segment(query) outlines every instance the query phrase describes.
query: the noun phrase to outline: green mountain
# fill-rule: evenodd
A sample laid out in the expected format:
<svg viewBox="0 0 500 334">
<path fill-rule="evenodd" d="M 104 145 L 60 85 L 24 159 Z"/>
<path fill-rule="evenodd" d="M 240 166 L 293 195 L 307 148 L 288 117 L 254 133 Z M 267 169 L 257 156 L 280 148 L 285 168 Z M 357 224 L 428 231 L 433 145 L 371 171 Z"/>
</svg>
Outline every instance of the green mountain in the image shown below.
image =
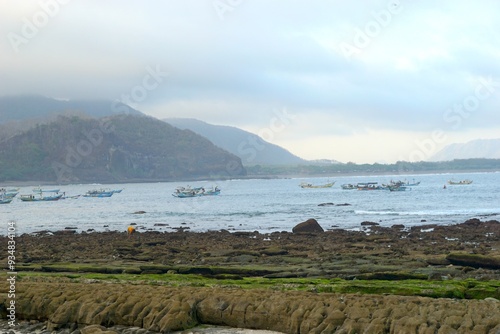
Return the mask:
<svg viewBox="0 0 500 334">
<path fill-rule="evenodd" d="M 293 154 L 287 150 L 279 146 L 266 141 L 254 134 L 235 127 L 227 126 L 215 125 L 194 119 L 186 118 L 168 118 L 163 121 L 181 129 L 188 129 L 207 138 L 216 145 L 241 158 L 242 162 L 245 166 L 262 165 L 295 165 L 308 163 L 307 161 Z"/>
<path fill-rule="evenodd" d="M 246 172 L 239 158 L 215 146 L 208 140 L 188 130 L 181 130 L 154 118 L 143 116 L 117 115 L 99 119 L 59 116 L 56 122 L 38 125 L 23 133 L 12 137 L 0 143 L 0 181 L 13 181 L 26 180 L 68 182 L 118 182 L 212 178 L 227 178 L 243 176 Z"/>
</svg>

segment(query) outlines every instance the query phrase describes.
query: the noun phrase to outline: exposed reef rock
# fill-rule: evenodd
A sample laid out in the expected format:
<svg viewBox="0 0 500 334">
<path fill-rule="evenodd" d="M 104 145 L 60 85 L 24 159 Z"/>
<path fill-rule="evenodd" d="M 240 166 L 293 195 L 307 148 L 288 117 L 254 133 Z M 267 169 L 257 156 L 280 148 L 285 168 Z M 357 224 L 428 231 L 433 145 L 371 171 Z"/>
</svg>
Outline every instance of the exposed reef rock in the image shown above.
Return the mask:
<svg viewBox="0 0 500 334">
<path fill-rule="evenodd" d="M 51 330 L 70 327 L 76 324 L 81 327 L 92 325 L 112 326 L 117 325 L 141 327 L 152 331 L 165 332 L 188 329 L 200 324 L 207 324 L 255 329 L 264 329 L 290 333 L 438 333 L 498 333 L 500 329 L 500 303 L 496 299 L 474 300 L 434 299 L 422 297 L 334 294 L 327 293 L 293 292 L 212 288 L 176 288 L 146 285 L 60 283 L 25 283 L 19 282 L 16 309 L 18 319 L 35 319 L 48 322 L 47 329 Z M 7 284 L 2 284 L 0 301 L 2 317 L 6 317 Z"/>
<path fill-rule="evenodd" d="M 387 227 L 375 224 L 366 224 L 359 230 L 332 229 L 321 233 L 255 232 L 241 231 L 231 233 L 225 230 L 196 233 L 181 230 L 173 233 L 148 231 L 136 233 L 129 238 L 125 232 L 54 234 L 48 231 L 16 236 L 16 315 L 18 320 L 40 321 L 49 331 L 58 328 L 73 329 L 96 325 L 112 328 L 123 326 L 166 332 L 190 328 L 202 324 L 272 330 L 289 333 L 500 333 L 500 271 L 497 266 L 500 255 L 500 222 L 473 219 L 458 225 L 428 224 L 409 227 L 398 225 Z M 6 319 L 8 288 L 5 279 L 0 285 L 0 317 Z M 0 238 L 0 248 L 8 249 L 8 238 L 4 236 Z M 1 262 L 6 263 L 8 253 L 4 252 Z M 195 281 L 184 275 L 199 275 Z M 95 331 L 104 329 L 94 326 Z"/>
</svg>

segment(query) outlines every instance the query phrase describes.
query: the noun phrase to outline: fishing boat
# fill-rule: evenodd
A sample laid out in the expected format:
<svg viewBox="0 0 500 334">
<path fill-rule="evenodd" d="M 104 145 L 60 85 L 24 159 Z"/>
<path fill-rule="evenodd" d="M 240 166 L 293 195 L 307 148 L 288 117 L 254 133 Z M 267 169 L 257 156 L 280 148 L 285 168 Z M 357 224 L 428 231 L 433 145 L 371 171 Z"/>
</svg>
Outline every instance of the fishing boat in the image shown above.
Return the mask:
<svg viewBox="0 0 500 334">
<path fill-rule="evenodd" d="M 199 187 L 191 188 L 189 185 L 185 187 L 177 187 L 172 195 L 175 197 L 182 198 L 194 197 L 201 196 L 202 192 L 204 192 L 204 188 L 203 187 Z"/>
<path fill-rule="evenodd" d="M 8 204 L 12 202 L 13 198 L 8 198 L 0 197 L 0 204 Z"/>
<path fill-rule="evenodd" d="M 377 184 L 379 183 L 377 182 L 368 182 L 364 183 L 358 183 L 356 187 L 357 187 L 358 190 L 367 191 L 376 190 L 380 190 L 385 189 Z"/>
<path fill-rule="evenodd" d="M 306 183 L 304 182 L 299 185 L 302 188 L 330 188 L 336 183 L 334 182 L 330 182 L 325 184 L 315 185 L 314 185 L 310 183 Z"/>
<path fill-rule="evenodd" d="M 357 189 L 357 186 L 353 184 L 342 184 L 341 187 L 343 190 L 353 190 Z"/>
<path fill-rule="evenodd" d="M 406 181 L 392 181 L 391 179 L 391 184 L 397 184 L 402 186 L 411 187 L 418 186 L 421 182 L 422 181 L 415 182 L 414 178 L 412 183 L 409 183 L 411 182 L 404 180 Z"/>
<path fill-rule="evenodd" d="M 201 195 L 193 191 L 191 192 L 187 192 L 173 193 L 172 195 L 175 197 L 181 198 L 185 198 L 196 197 L 201 196 Z"/>
<path fill-rule="evenodd" d="M 64 196 L 60 199 L 76 199 L 82 196 L 80 195 L 74 195 L 72 196 Z"/>
<path fill-rule="evenodd" d="M 60 194 L 56 193 L 53 195 L 45 196 L 41 193 L 34 195 L 33 194 L 27 195 L 20 195 L 20 199 L 23 201 L 27 202 L 44 201 L 56 201 L 62 198 L 63 194 Z"/>
<path fill-rule="evenodd" d="M 387 190 L 394 191 L 404 191 L 408 189 L 411 189 L 412 186 L 416 186 L 420 184 L 420 182 L 415 183 L 410 183 L 407 181 L 395 181 L 391 180 L 389 184 L 382 184 L 382 188 Z"/>
<path fill-rule="evenodd" d="M 201 194 L 204 196 L 208 196 L 219 195 L 220 193 L 220 189 L 216 186 L 217 187 L 206 190 Z"/>
<path fill-rule="evenodd" d="M 391 191 L 406 191 L 407 189 L 411 189 L 411 188 L 401 185 L 390 185 L 386 187 L 388 188 L 387 189 Z"/>
<path fill-rule="evenodd" d="M 91 190 L 86 192 L 83 196 L 86 197 L 95 197 L 99 198 L 110 197 L 114 194 L 114 192 L 109 190 L 103 189 L 99 189 L 95 190 Z"/>
<path fill-rule="evenodd" d="M 450 181 L 449 179 L 448 184 L 453 185 L 468 185 L 473 183 L 473 181 L 471 180 L 466 179 L 464 180 L 457 181 L 451 180 Z"/>
<path fill-rule="evenodd" d="M 220 195 L 220 190 L 217 186 L 210 189 L 206 189 L 203 187 L 198 187 L 192 188 L 188 186 L 186 187 L 178 187 L 172 195 L 175 197 L 182 198 L 206 196 Z"/>
<path fill-rule="evenodd" d="M 18 194 L 18 191 L 15 189 L 7 189 L 7 190 L 2 188 L 1 190 L 0 188 L 0 198 L 12 199 L 13 198 Z"/>
</svg>

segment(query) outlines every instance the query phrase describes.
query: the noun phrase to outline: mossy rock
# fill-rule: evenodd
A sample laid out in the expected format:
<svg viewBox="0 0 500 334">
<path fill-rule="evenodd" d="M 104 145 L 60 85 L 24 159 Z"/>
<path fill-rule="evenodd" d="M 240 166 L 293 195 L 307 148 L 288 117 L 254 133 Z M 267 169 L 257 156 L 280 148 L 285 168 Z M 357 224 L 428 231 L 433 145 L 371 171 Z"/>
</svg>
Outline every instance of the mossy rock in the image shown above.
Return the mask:
<svg viewBox="0 0 500 334">
<path fill-rule="evenodd" d="M 476 254 L 454 253 L 450 253 L 446 258 L 449 262 L 455 265 L 467 266 L 475 268 L 481 268 L 500 269 L 500 258 Z"/>
<path fill-rule="evenodd" d="M 140 274 L 143 272 L 140 269 L 136 268 L 126 268 L 128 269 L 124 269 L 123 272 L 125 274 Z"/>
<path fill-rule="evenodd" d="M 277 247 L 270 247 L 260 251 L 260 253 L 264 255 L 271 256 L 287 255 L 288 253 L 288 251 Z"/>
<path fill-rule="evenodd" d="M 162 274 L 166 273 L 165 272 L 161 270 L 145 270 L 141 272 L 140 273 L 140 274 L 145 275 Z"/>
<path fill-rule="evenodd" d="M 94 273 L 113 274 L 119 274 L 123 273 L 123 268 L 111 268 L 105 267 L 87 266 L 83 266 L 78 268 L 78 272 L 89 272 Z"/>
<path fill-rule="evenodd" d="M 450 264 L 450 261 L 445 258 L 428 258 L 427 260 L 426 258 L 426 263 L 430 265 L 437 266 L 445 266 Z"/>
<path fill-rule="evenodd" d="M 495 288 L 491 286 L 479 286 L 469 289 L 467 289 L 465 293 L 465 298 L 470 299 L 476 299 L 493 298 L 500 299 L 500 288 Z"/>
<path fill-rule="evenodd" d="M 144 242 L 145 245 L 150 246 L 154 246 L 163 245 L 167 244 L 167 241 L 162 240 L 158 241 L 158 240 L 156 241 Z"/>
<path fill-rule="evenodd" d="M 144 262 L 150 262 L 155 260 L 155 258 L 153 255 L 149 255 L 143 254 L 145 255 L 131 256 L 123 256 L 123 259 L 126 260 L 130 260 Z"/>
<path fill-rule="evenodd" d="M 264 278 L 272 279 L 283 278 L 296 278 L 305 277 L 307 276 L 307 272 L 278 272 L 280 273 L 276 273 L 265 275 Z"/>
<path fill-rule="evenodd" d="M 223 253 L 222 255 L 224 255 L 228 257 L 246 256 L 250 256 L 257 257 L 261 255 L 259 253 L 255 251 L 243 250 L 230 250 L 228 251 Z"/>
<path fill-rule="evenodd" d="M 243 277 L 239 276 L 240 275 L 228 274 L 218 274 L 211 277 L 220 280 L 243 280 Z"/>
<path fill-rule="evenodd" d="M 238 275 L 244 277 L 262 277 L 262 276 L 276 272 L 276 271 L 267 270 L 263 269 L 245 268 L 237 268 L 239 267 L 233 268 L 227 268 L 213 267 L 211 269 L 214 275 L 225 274 L 231 274 Z"/>
<path fill-rule="evenodd" d="M 178 270 L 179 274 L 196 274 L 204 276 L 212 276 L 215 274 L 211 268 L 205 267 L 190 267 L 186 268 L 181 268 Z"/>
<path fill-rule="evenodd" d="M 41 266 L 41 271 L 44 272 L 77 272 L 78 270 L 79 269 L 75 267 L 65 266 Z"/>
<path fill-rule="evenodd" d="M 361 280 L 386 280 L 390 281 L 395 280 L 393 281 L 406 280 L 427 280 L 428 276 L 424 274 L 420 274 L 403 272 L 379 272 L 375 273 L 362 274 L 358 275 L 354 278 Z"/>
<path fill-rule="evenodd" d="M 168 266 L 152 265 L 142 265 L 144 266 L 139 266 L 139 268 L 141 272 L 158 271 L 161 273 L 166 273 L 173 268 Z"/>
<path fill-rule="evenodd" d="M 127 255 L 136 255 L 142 253 L 142 250 L 138 248 L 125 246 L 123 247 L 115 247 L 115 249 L 114 249 L 117 253 Z"/>
</svg>

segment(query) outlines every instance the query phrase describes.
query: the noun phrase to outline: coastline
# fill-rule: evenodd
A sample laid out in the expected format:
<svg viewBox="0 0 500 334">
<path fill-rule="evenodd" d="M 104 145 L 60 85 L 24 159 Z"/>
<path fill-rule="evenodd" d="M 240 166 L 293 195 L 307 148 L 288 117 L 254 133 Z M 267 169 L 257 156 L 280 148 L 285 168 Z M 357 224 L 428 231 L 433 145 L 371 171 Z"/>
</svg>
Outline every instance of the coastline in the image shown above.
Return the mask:
<svg viewBox="0 0 500 334">
<path fill-rule="evenodd" d="M 267 179 L 277 179 L 328 178 L 332 179 L 336 177 L 357 176 L 394 176 L 398 175 L 402 176 L 415 175 L 447 175 L 473 173 L 499 173 L 500 170 L 496 169 L 475 169 L 453 170 L 403 171 L 381 172 L 357 172 L 359 171 L 347 172 L 317 173 L 310 174 L 306 173 L 269 174 L 261 175 L 257 174 L 237 177 L 215 177 L 211 178 L 207 177 L 175 179 L 138 179 L 116 180 L 105 180 L 74 182 L 59 182 L 55 180 L 49 181 L 32 180 L 18 181 L 9 180 L 0 182 L 1 187 L 9 187 L 18 186 L 23 187 L 43 185 L 59 185 L 84 184 L 92 185 L 95 184 L 113 184 L 156 183 L 190 182 L 236 180 Z"/>
<path fill-rule="evenodd" d="M 371 333 L 402 332 L 423 330 L 423 324 L 433 329 L 447 328 L 461 332 L 493 333 L 500 329 L 500 222 L 472 219 L 461 224 L 444 226 L 430 224 L 408 229 L 403 226 L 383 227 L 368 222 L 362 223 L 360 231 L 334 230 L 318 233 L 298 233 L 278 232 L 267 234 L 255 232 L 148 232 L 136 233 L 130 238 L 123 232 L 75 233 L 64 231 L 54 234 L 42 233 L 15 237 L 19 250 L 17 262 L 18 280 L 17 310 L 19 319 L 44 321 L 50 329 L 62 329 L 75 323 L 79 326 L 98 325 L 138 326 L 145 329 L 163 331 L 188 330 L 202 324 L 269 330 L 286 333 L 320 331 L 327 333 L 367 330 Z M 6 282 L 1 285 L 0 309 L 6 310 Z M 1 237 L 0 243 L 5 250 L 7 238 Z M 143 300 L 148 301 L 139 308 L 133 308 Z"/>
</svg>

